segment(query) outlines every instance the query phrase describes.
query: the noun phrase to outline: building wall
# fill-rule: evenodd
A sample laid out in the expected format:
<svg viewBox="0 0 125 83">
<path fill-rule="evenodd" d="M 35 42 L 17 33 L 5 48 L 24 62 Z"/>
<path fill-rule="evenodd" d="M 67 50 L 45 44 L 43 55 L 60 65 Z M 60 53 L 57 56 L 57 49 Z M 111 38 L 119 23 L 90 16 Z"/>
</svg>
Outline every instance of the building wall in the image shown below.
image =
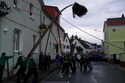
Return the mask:
<svg viewBox="0 0 125 83">
<path fill-rule="evenodd" d="M 69 37 L 65 37 L 63 44 L 64 44 L 65 48 L 63 47 L 65 53 L 68 53 L 66 52 L 70 53 L 70 42 L 68 38 Z M 69 48 L 66 47 L 69 46 Z"/>
<path fill-rule="evenodd" d="M 109 33 L 108 28 L 109 28 L 105 22 L 104 26 L 105 24 L 104 29 L 104 53 L 108 56 L 106 57 L 110 57 L 109 54 L 109 42 L 108 44 L 109 40 Z"/>
<path fill-rule="evenodd" d="M 13 72 L 12 71 L 13 68 L 16 63 L 17 59 L 20 56 L 14 50 L 14 31 L 15 29 L 19 29 L 21 32 L 21 44 L 20 42 L 21 49 L 18 51 L 22 51 L 22 55 L 27 56 L 30 51 L 32 48 L 34 44 L 33 43 L 33 38 L 35 34 L 36 38 L 37 39 L 38 39 L 40 35 L 39 32 L 39 28 L 38 26 L 42 23 L 46 23 L 44 24 L 48 25 L 52 22 L 51 18 L 52 19 L 48 14 L 43 11 L 42 12 L 41 16 L 40 13 L 40 8 L 41 8 L 40 4 L 38 0 L 17 0 L 19 1 L 18 6 L 18 8 L 14 8 L 12 2 L 12 0 L 8 0 L 8 3 L 11 7 L 12 8 L 10 13 L 7 16 L 0 18 L 0 51 L 0 55 L 2 52 L 6 52 L 8 56 L 13 55 L 11 56 L 15 55 L 14 58 L 10 59 L 9 62 L 9 68 L 10 74 L 11 76 Z M 49 30 L 41 42 L 40 46 L 37 48 L 33 55 L 33 56 L 37 63 L 38 63 L 39 56 L 39 51 L 40 51 L 44 52 L 45 50 L 46 43 L 48 35 Z M 57 44 L 57 43 L 53 36 L 52 37 L 52 33 L 50 33 L 50 37 L 49 41 L 52 44 L 48 43 L 48 46 L 47 53 L 50 53 L 52 55 L 52 59 L 54 59 L 56 54 L 55 48 L 55 44 Z M 53 23 L 52 30 L 56 39 L 58 39 L 58 34 L 57 25 Z M 32 18 L 29 14 L 29 5 L 31 2 L 34 6 L 33 7 L 33 15 Z M 60 37 L 63 38 L 64 34 L 64 30 L 63 32 L 60 28 Z M 4 77 L 7 77 L 7 70 L 4 74 Z M 6 32 L 2 31 L 6 28 L 7 30 L 8 28 L 8 32 Z M 41 21 L 40 19 L 41 17 Z"/>
<path fill-rule="evenodd" d="M 122 53 L 125 53 L 125 49 L 124 51 L 125 47 L 125 42 L 124 44 L 125 40 L 125 36 L 124 38 L 125 32 L 125 26 L 124 25 L 120 26 L 106 26 L 105 28 L 105 32 L 104 30 L 105 34 L 105 45 L 104 43 L 105 49 L 105 53 L 110 56 L 109 57 L 110 59 L 114 59 L 113 58 L 112 54 L 117 54 L 117 59 L 121 61 L 119 62 L 123 63 L 121 64 L 125 66 L 124 63 L 125 65 L 124 61 L 125 63 L 125 56 L 124 58 L 125 55 Z M 109 43 L 106 43 L 107 42 Z"/>
<path fill-rule="evenodd" d="M 109 42 L 114 45 L 117 45 L 115 46 L 109 45 L 109 54 L 116 53 L 121 53 L 122 52 L 123 54 L 124 50 L 122 50 L 124 49 L 124 44 L 125 38 L 124 36 L 125 32 L 125 27 L 123 26 L 116 26 L 114 27 L 110 27 L 109 30 Z M 113 32 L 113 29 L 115 29 L 115 32 Z M 119 47 L 121 47 L 119 48 L 118 47 Z M 122 49 L 119 49 L 122 48 Z"/>
<path fill-rule="evenodd" d="M 57 26 L 54 22 L 51 29 L 52 32 L 50 32 L 49 40 L 48 43 L 46 53 L 49 53 L 51 55 L 51 59 L 55 59 L 56 54 L 56 50 L 55 45 L 59 43 L 57 41 L 59 40 L 58 33 L 58 27 L 59 28 L 60 39 L 63 39 L 64 34 L 64 30 L 63 32 L 62 29 L 61 30 L 58 26 L 57 28 Z M 41 50 L 44 54 L 45 53 L 46 43 L 47 45 L 47 40 L 49 32 L 50 31 L 48 31 L 41 42 Z M 44 23 L 44 24 L 49 25 L 50 24 L 52 20 L 51 20 L 50 16 L 46 15 L 46 12 L 45 12 L 43 13 L 42 14 L 42 18 L 45 18 Z M 58 47 L 59 51 L 60 56 L 61 54 L 60 49 Z M 54 37 L 53 35 L 54 33 Z M 55 38 L 56 38 L 56 39 L 55 40 Z"/>
<path fill-rule="evenodd" d="M 21 46 L 20 44 L 21 48 L 20 51 L 22 51 L 22 54 L 25 56 L 27 56 L 31 49 L 33 45 L 33 35 L 37 35 L 35 36 L 39 37 L 38 28 L 38 27 L 40 24 L 40 7 L 41 9 L 39 2 L 36 0 L 17 0 L 19 1 L 18 8 L 14 8 L 13 5 L 12 1 L 14 0 L 8 0 L 8 4 L 11 6 L 11 10 L 7 16 L 3 17 L 2 18 L 2 26 L 0 28 L 1 30 L 0 35 L 1 33 L 0 39 L 3 41 L 0 41 L 0 55 L 2 52 L 6 52 L 8 56 L 13 55 L 15 55 L 14 58 L 13 58 L 9 60 L 9 64 L 10 74 L 12 74 L 12 70 L 16 62 L 18 57 L 20 56 L 16 54 L 18 53 L 14 51 L 14 29 L 19 29 L 21 32 Z M 33 18 L 30 18 L 29 14 L 28 10 L 29 12 L 29 3 L 32 3 L 34 6 L 33 5 Z M 37 53 L 34 54 L 37 55 L 37 56 L 34 56 L 35 59 L 38 64 L 38 51 Z M 9 31 L 5 33 L 3 30 L 5 29 L 6 27 L 8 30 Z M 6 76 L 6 72 L 4 76 L 5 78 Z M 34 13 L 38 13 L 36 14 L 34 14 Z"/>
</svg>

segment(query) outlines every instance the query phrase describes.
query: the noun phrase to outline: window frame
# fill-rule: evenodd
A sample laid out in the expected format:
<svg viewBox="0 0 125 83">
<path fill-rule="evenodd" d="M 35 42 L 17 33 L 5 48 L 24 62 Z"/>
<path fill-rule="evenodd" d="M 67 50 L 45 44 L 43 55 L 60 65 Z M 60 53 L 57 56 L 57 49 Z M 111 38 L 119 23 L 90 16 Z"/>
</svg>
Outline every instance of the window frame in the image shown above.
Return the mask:
<svg viewBox="0 0 125 83">
<path fill-rule="evenodd" d="M 33 4 L 31 3 L 29 3 L 29 15 L 32 16 L 33 16 Z"/>
<path fill-rule="evenodd" d="M 22 35 L 22 30 L 15 28 L 14 31 L 14 52 L 16 52 L 16 53 L 21 51 L 22 53 L 23 42 L 22 38 L 23 40 Z M 18 39 L 17 41 L 16 35 L 17 34 Z M 18 47 L 17 45 L 18 43 Z"/>
<path fill-rule="evenodd" d="M 17 6 L 18 4 L 18 0 L 13 0 L 13 7 L 15 8 L 19 7 Z"/>
</svg>

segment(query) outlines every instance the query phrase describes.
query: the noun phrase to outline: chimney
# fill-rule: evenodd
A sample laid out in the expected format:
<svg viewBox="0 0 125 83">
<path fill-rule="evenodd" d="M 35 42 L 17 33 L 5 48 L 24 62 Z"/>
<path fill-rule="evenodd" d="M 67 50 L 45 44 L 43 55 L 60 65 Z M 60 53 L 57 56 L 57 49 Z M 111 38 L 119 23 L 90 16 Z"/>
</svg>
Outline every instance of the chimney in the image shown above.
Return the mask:
<svg viewBox="0 0 125 83">
<path fill-rule="evenodd" d="M 124 14 L 122 14 L 122 18 L 124 18 Z"/>
<path fill-rule="evenodd" d="M 81 38 L 78 39 L 81 40 Z"/>
</svg>

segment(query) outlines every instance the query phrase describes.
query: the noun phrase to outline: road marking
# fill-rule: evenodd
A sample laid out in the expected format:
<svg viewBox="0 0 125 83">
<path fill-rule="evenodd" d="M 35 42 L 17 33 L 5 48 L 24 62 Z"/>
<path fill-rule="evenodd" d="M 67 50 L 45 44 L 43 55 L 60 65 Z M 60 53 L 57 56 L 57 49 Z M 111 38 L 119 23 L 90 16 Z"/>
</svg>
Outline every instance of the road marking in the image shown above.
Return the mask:
<svg viewBox="0 0 125 83">
<path fill-rule="evenodd" d="M 93 83 L 98 83 L 94 76 L 91 76 L 91 79 L 95 82 Z"/>
</svg>

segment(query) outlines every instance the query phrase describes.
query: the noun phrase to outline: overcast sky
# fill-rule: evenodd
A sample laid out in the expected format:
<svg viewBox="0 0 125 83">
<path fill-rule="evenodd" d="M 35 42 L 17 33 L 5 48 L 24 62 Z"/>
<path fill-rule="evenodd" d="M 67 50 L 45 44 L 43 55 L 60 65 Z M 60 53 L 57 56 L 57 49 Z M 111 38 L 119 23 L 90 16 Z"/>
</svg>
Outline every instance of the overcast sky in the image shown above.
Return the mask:
<svg viewBox="0 0 125 83">
<path fill-rule="evenodd" d="M 86 7 L 88 10 L 87 14 L 82 17 L 77 17 L 73 18 L 72 13 L 72 7 L 70 7 L 63 11 L 60 19 L 61 26 L 64 28 L 65 32 L 69 34 L 69 36 L 73 35 L 77 35 L 82 39 L 86 41 L 88 41 L 92 43 L 96 43 L 101 44 L 101 41 L 89 35 L 88 35 L 74 27 L 73 26 L 62 19 L 63 18 L 71 23 L 75 26 L 87 32 L 88 33 L 93 35 L 101 39 L 103 39 L 103 29 L 104 21 L 108 20 L 106 19 L 108 18 L 112 18 L 121 17 L 122 14 L 125 14 L 125 0 L 44 0 L 45 5 L 57 6 L 59 9 L 60 10 L 67 6 L 67 5 L 72 4 L 75 2 L 76 2 Z"/>
</svg>

